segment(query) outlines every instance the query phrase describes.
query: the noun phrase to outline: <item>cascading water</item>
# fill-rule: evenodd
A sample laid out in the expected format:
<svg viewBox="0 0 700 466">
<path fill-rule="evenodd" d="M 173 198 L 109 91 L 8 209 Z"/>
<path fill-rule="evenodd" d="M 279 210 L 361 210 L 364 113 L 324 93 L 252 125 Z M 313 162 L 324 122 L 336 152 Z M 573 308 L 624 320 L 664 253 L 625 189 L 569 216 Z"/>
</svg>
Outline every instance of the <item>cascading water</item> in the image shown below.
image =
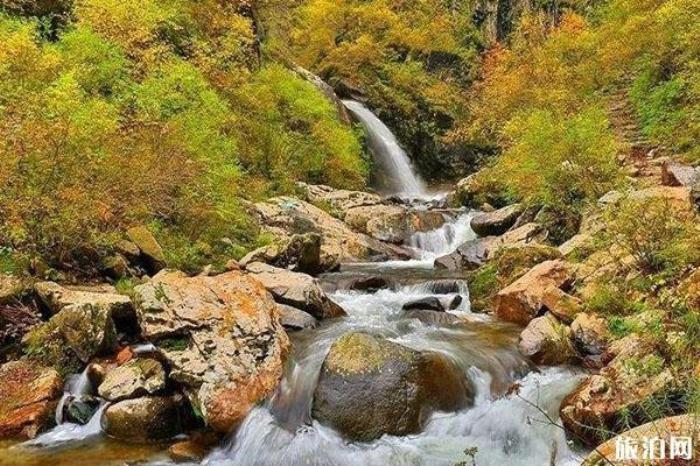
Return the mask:
<svg viewBox="0 0 700 466">
<path fill-rule="evenodd" d="M 528 371 L 528 364 L 517 350 L 518 329 L 508 324 L 480 319 L 466 309 L 455 312 L 470 323 L 452 327 L 433 326 L 405 316 L 402 305 L 409 301 L 433 295 L 437 284 L 405 285 L 396 290 L 381 290 L 373 294 L 347 290 L 335 292 L 331 297 L 348 312 L 347 318 L 323 325 L 317 329 L 294 334 L 292 359 L 278 393 L 265 405 L 255 409 L 225 446 L 213 452 L 204 463 L 209 466 L 317 465 L 321 466 L 390 465 L 453 465 L 464 459 L 463 450 L 478 447 L 478 465 L 483 466 L 511 465 L 516 466 L 546 465 L 555 456 L 557 466 L 574 466 L 580 462 L 567 446 L 564 434 L 558 427 L 546 424 L 538 409 L 542 409 L 555 419 L 561 398 L 578 383 L 576 373 L 567 369 L 548 369 L 519 378 Z M 329 346 L 339 337 L 354 330 L 373 333 L 414 349 L 439 351 L 449 356 L 462 370 L 476 388 L 476 405 L 456 413 L 435 413 L 421 434 L 404 437 L 386 436 L 372 443 L 349 443 L 333 430 L 311 418 L 311 409 L 317 377 Z M 516 379 L 521 386 L 520 395 L 502 396 Z M 457 284 L 448 291 L 461 290 Z"/>
<path fill-rule="evenodd" d="M 390 193 L 409 198 L 425 198 L 427 195 L 424 183 L 414 171 L 407 155 L 390 129 L 366 107 L 357 101 L 347 100 L 342 102 L 352 114 L 356 118 L 362 123 L 366 131 L 371 151 L 377 164 L 380 168 L 382 173 L 388 177 Z"/>
<path fill-rule="evenodd" d="M 71 442 L 77 442 L 102 434 L 100 421 L 102 413 L 108 404 L 101 400 L 88 422 L 83 425 L 64 420 L 64 411 L 67 403 L 76 400 L 80 401 L 91 397 L 92 388 L 88 377 L 87 368 L 81 373 L 69 376 L 64 388 L 64 392 L 57 406 L 55 416 L 57 427 L 25 443 L 24 446 L 34 447 L 39 446 L 53 446 Z"/>
<path fill-rule="evenodd" d="M 414 233 L 408 241 L 408 245 L 414 248 L 419 252 L 421 260 L 433 260 L 438 257 L 454 252 L 457 248 L 465 242 L 476 238 L 476 235 L 471 228 L 470 223 L 473 214 L 464 212 L 451 221 L 447 221 L 442 227 L 431 231 Z"/>
<path fill-rule="evenodd" d="M 279 465 L 356 466 L 452 466 L 468 459 L 464 454 L 465 449 L 475 449 L 478 466 L 575 466 L 582 461 L 568 446 L 563 430 L 548 421 L 558 417 L 558 408 L 562 398 L 576 386 L 582 374 L 570 368 L 548 368 L 535 373 L 516 347 L 521 328 L 471 312 L 467 284 L 462 276 L 432 269 L 434 259 L 454 251 L 462 244 L 476 236 L 470 227 L 471 212 L 457 214 L 436 230 L 414 234 L 407 243 L 417 254 L 414 260 L 344 266 L 339 272 L 321 277 L 321 281 L 333 291 L 329 296 L 346 310 L 348 317 L 323 321 L 318 328 L 291 333 L 292 352 L 277 392 L 266 403 L 255 408 L 226 442 L 203 460 L 206 466 L 275 466 Z M 350 443 L 332 429 L 317 422 L 312 416 L 313 397 L 321 367 L 330 347 L 336 339 L 349 332 L 368 332 L 417 350 L 439 351 L 453 361 L 475 389 L 474 405 L 454 413 L 433 413 L 420 434 L 400 437 L 386 435 L 370 443 Z M 83 373 L 70 379 L 56 415 L 58 427 L 19 447 L 53 452 L 67 449 L 66 444 L 83 445 L 90 441 L 103 445 L 107 442 L 101 434 L 100 419 L 107 404 L 103 402 L 86 425 L 71 424 L 63 419 L 64 404 L 76 397 L 88 397 L 91 390 L 87 374 Z M 377 158 L 387 163 L 386 171 L 396 182 L 395 193 L 426 199 L 424 185 L 413 173 L 407 158 L 391 133 L 376 117 L 358 102 L 344 103 L 364 124 Z M 404 303 L 436 296 L 449 311 L 449 319 L 424 320 L 402 310 Z M 389 286 L 374 292 L 343 289 L 355 279 L 367 274 L 385 279 Z M 138 464 L 171 465 L 159 450 L 160 457 L 138 457 Z M 124 464 L 122 452 L 117 450 L 112 461 L 96 461 L 89 464 Z M 156 350 L 150 343 L 132 347 L 135 354 L 146 354 Z M 515 382 L 519 387 L 519 394 L 509 394 Z"/>
</svg>

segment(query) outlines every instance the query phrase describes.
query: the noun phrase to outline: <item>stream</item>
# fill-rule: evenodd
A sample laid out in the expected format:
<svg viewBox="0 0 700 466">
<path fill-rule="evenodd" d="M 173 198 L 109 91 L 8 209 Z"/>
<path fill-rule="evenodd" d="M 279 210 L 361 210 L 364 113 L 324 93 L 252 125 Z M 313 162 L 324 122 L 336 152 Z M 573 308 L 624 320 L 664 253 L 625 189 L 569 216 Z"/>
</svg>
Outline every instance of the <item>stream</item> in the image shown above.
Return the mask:
<svg viewBox="0 0 700 466">
<path fill-rule="evenodd" d="M 558 408 L 563 397 L 574 388 L 582 376 L 580 371 L 568 367 L 534 368 L 517 350 L 520 328 L 471 311 L 467 284 L 462 274 L 432 269 L 435 257 L 454 251 L 463 242 L 476 237 L 469 226 L 470 212 L 461 212 L 450 217 L 442 227 L 434 231 L 414 234 L 406 244 L 416 252 L 415 260 L 345 265 L 337 272 L 321 275 L 319 279 L 331 298 L 346 310 L 348 317 L 323 321 L 317 328 L 290 333 L 292 348 L 283 379 L 276 393 L 264 404 L 254 408 L 240 427 L 202 462 L 207 466 L 352 465 L 401 466 L 473 464 L 464 450 L 473 449 L 477 466 L 578 466 L 584 453 L 571 450 L 561 429 L 547 419 L 558 420 Z M 313 395 L 321 366 L 332 343 L 343 334 L 357 331 L 372 333 L 414 349 L 441 352 L 455 363 L 475 389 L 475 405 L 454 413 L 434 413 L 421 433 L 404 437 L 386 436 L 369 443 L 353 443 L 343 439 L 338 433 L 310 418 Z M 27 465 L 40 464 L 66 465 L 85 464 L 171 464 L 166 455 L 167 445 L 126 445 L 106 439 L 99 429 L 99 417 L 103 404 L 89 423 L 84 426 L 62 422 L 53 430 L 31 441 L 11 447 L 17 464 Z M 372 150 L 394 182 L 393 193 L 413 198 L 417 208 L 428 208 L 429 195 L 391 133 L 369 110 L 357 103 L 345 102 L 353 114 L 362 121 L 370 137 Z M 460 305 L 449 312 L 463 320 L 459 325 L 445 325 L 407 317 L 401 306 L 408 302 L 434 295 L 447 304 L 458 295 L 462 298 Z M 381 277 L 388 285 L 374 292 L 348 289 L 348 283 L 363 277 Z M 80 396 L 84 391 L 84 378 L 79 376 L 66 385 L 67 396 Z"/>
</svg>

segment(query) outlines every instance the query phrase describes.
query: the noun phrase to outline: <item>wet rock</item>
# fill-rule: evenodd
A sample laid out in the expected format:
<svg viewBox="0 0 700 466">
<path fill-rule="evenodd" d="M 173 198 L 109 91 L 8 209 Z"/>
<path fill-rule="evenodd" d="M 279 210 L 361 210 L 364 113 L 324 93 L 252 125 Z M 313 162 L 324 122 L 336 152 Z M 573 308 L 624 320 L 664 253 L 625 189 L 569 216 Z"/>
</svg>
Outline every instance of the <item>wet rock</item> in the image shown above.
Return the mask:
<svg viewBox="0 0 700 466">
<path fill-rule="evenodd" d="M 437 258 L 434 262 L 434 267 L 449 270 L 473 270 L 479 267 L 495 256 L 503 248 L 527 246 L 535 245 L 547 238 L 547 232 L 539 224 L 529 223 L 515 229 L 511 230 L 498 237 L 490 236 L 479 238 L 465 242 L 454 252 L 448 255 Z"/>
<path fill-rule="evenodd" d="M 520 336 L 519 347 L 520 352 L 525 356 L 530 358 L 535 364 L 542 365 L 552 365 L 565 364 L 574 358 L 575 352 L 571 342 L 571 331 L 556 318 L 550 314 L 545 315 L 531 320 Z"/>
<path fill-rule="evenodd" d="M 472 401 L 471 391 L 462 374 L 445 356 L 437 353 L 415 351 L 381 338 L 361 333 L 352 333 L 339 338 L 332 346 L 323 364 L 313 403 L 313 415 L 317 420 L 338 430 L 347 438 L 358 441 L 370 441 L 385 434 L 404 435 L 419 432 L 432 410 L 451 411 L 462 408 Z"/>
<path fill-rule="evenodd" d="M 409 258 L 410 254 L 400 248 L 389 245 L 361 233 L 354 232 L 345 223 L 326 212 L 311 204 L 291 197 L 278 197 L 255 205 L 255 211 L 261 225 L 277 238 L 288 238 L 295 234 L 317 233 L 322 237 L 321 254 L 321 260 L 324 270 L 332 270 L 338 267 L 341 262 L 356 262 L 370 259 L 375 256 L 393 258 Z"/>
<path fill-rule="evenodd" d="M 326 293 L 331 293 L 340 290 L 352 290 L 363 291 L 369 293 L 373 293 L 381 289 L 386 289 L 391 287 L 391 282 L 384 277 L 372 275 L 350 275 L 346 276 L 342 275 L 337 275 L 330 278 L 326 277 L 321 277 L 320 282 L 323 289 Z"/>
<path fill-rule="evenodd" d="M 135 244 L 139 248 L 141 256 L 149 273 L 153 274 L 163 269 L 166 265 L 165 255 L 161 247 L 153 235 L 146 226 L 137 226 L 128 229 L 126 233 L 129 240 Z"/>
<path fill-rule="evenodd" d="M 409 318 L 416 319 L 426 325 L 437 326 L 443 326 L 458 325 L 464 322 L 456 315 L 445 312 L 439 312 L 428 310 L 416 309 L 416 310 L 405 311 L 404 317 Z"/>
<path fill-rule="evenodd" d="M 662 170 L 661 174 L 662 180 L 662 184 L 666 186 L 672 186 L 676 187 L 681 186 L 690 187 L 700 180 L 700 169 L 693 166 L 671 161 L 667 161 L 662 166 Z"/>
<path fill-rule="evenodd" d="M 83 396 L 78 398 L 73 397 L 65 401 L 63 412 L 63 417 L 64 421 L 76 424 L 83 425 L 87 424 L 92 418 L 99 407 L 100 402 L 97 398 L 88 396 Z"/>
<path fill-rule="evenodd" d="M 294 331 L 307 329 L 311 328 L 315 328 L 318 324 L 317 320 L 309 314 L 301 310 L 291 306 L 283 304 L 278 304 L 278 308 L 280 316 L 280 321 L 285 329 Z"/>
<path fill-rule="evenodd" d="M 292 235 L 288 240 L 284 240 L 270 245 L 259 248 L 251 252 L 242 258 L 238 264 L 243 267 L 255 262 L 262 262 L 277 267 L 299 272 L 311 274 L 316 274 L 323 271 L 323 265 L 321 262 L 321 236 L 314 233 Z"/>
<path fill-rule="evenodd" d="M 571 329 L 573 333 L 573 341 L 576 348 L 583 354 L 596 356 L 602 354 L 606 349 L 608 344 L 609 336 L 607 321 L 603 318 L 594 314 L 584 313 L 579 313 L 571 325 Z"/>
<path fill-rule="evenodd" d="M 134 292 L 139 304 L 137 309 L 143 337 L 154 343 L 170 368 L 170 378 L 180 384 L 206 423 L 217 432 L 227 432 L 244 418 L 254 405 L 272 393 L 282 376 L 283 362 L 290 342 L 280 323 L 276 303 L 258 280 L 239 271 L 233 271 L 213 277 L 207 276 L 188 277 L 181 273 L 166 270 L 158 274 L 149 283 L 135 287 Z"/>
<path fill-rule="evenodd" d="M 589 376 L 571 393 L 564 398 L 560 408 L 560 415 L 565 427 L 588 445 L 595 446 L 619 432 L 625 425 L 633 427 L 647 421 L 648 406 L 657 406 L 659 400 L 672 396 L 674 377 L 669 369 L 664 366 L 659 366 L 653 361 L 664 361 L 654 354 L 653 348 L 633 338 L 629 338 L 622 340 L 614 350 L 618 353 L 608 366 L 602 369 L 599 374 Z M 643 366 L 649 369 L 642 370 Z"/>
<path fill-rule="evenodd" d="M 692 458 L 697 458 L 700 453 L 700 431 L 697 427 L 697 416 L 690 414 L 658 419 L 622 433 L 618 436 L 598 446 L 584 461 L 581 466 L 603 466 L 613 464 L 618 465 L 618 446 L 621 441 L 643 446 L 645 441 L 652 439 L 661 439 L 665 447 L 663 456 L 659 447 L 655 445 L 656 458 L 672 458 L 670 447 L 673 438 L 690 437 L 694 447 L 691 451 Z M 679 465 L 687 463 L 685 459 L 678 458 Z M 659 460 L 658 464 L 665 464 Z"/>
<path fill-rule="evenodd" d="M 460 295 L 456 295 L 450 302 L 448 308 L 450 310 L 454 310 L 458 308 L 462 304 L 463 300 L 462 296 Z"/>
<path fill-rule="evenodd" d="M 516 221 L 523 213 L 526 209 L 520 204 L 514 204 L 492 212 L 478 214 L 471 219 L 470 224 L 475 233 L 481 236 L 496 236 L 504 234 L 508 229 L 514 225 Z"/>
<path fill-rule="evenodd" d="M 185 411 L 186 407 L 180 395 L 165 397 L 145 397 L 121 401 L 111 405 L 105 409 L 101 420 L 102 430 L 110 437 L 123 441 L 137 443 L 145 443 L 169 440 L 182 433 L 185 427 Z"/>
<path fill-rule="evenodd" d="M 161 363 L 153 359 L 145 358 L 133 359 L 126 363 L 107 372 L 101 384 L 99 385 L 98 392 L 101 397 L 109 401 L 117 401 L 129 398 L 135 398 L 140 396 L 153 395 L 164 389 L 166 384 L 166 375 Z"/>
<path fill-rule="evenodd" d="M 330 318 L 344 316 L 345 312 L 341 307 L 326 296 L 316 279 L 308 275 L 277 268 L 259 262 L 250 264 L 245 268 L 249 273 L 262 283 L 265 288 L 271 293 L 277 302 L 289 305 L 305 311 L 319 319 Z"/>
<path fill-rule="evenodd" d="M 484 264 L 488 259 L 491 252 L 491 247 L 495 238 L 493 237 L 487 237 L 468 241 L 457 248 L 455 252 L 435 259 L 434 264 L 435 268 L 452 271 L 461 270 L 473 270 Z"/>
<path fill-rule="evenodd" d="M 0 368 L 0 420 L 0 439 L 13 438 L 25 439 L 34 437 L 51 423 L 56 405 L 62 391 L 62 382 L 60 376 L 54 369 L 43 367 L 35 362 L 28 360 L 21 360 L 3 364 Z"/>
<path fill-rule="evenodd" d="M 568 264 L 559 260 L 544 262 L 535 266 L 524 275 L 513 283 L 497 293 L 493 301 L 494 313 L 499 319 L 522 325 L 526 325 L 533 319 L 546 310 L 544 301 L 551 288 L 562 288 L 573 280 Z"/>
<path fill-rule="evenodd" d="M 418 310 L 426 310 L 440 312 L 444 312 L 445 308 L 439 299 L 435 297 L 427 297 L 405 303 L 402 307 L 403 311 Z"/>
</svg>

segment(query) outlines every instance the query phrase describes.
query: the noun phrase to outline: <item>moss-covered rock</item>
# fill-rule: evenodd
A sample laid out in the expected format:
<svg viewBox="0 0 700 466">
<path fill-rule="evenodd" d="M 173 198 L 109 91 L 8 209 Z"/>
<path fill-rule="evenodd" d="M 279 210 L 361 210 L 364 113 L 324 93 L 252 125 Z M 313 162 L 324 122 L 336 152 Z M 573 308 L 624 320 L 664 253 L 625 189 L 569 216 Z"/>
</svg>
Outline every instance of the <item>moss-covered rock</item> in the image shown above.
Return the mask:
<svg viewBox="0 0 700 466">
<path fill-rule="evenodd" d="M 110 437 L 129 442 L 140 443 L 169 440 L 182 433 L 188 424 L 187 407 L 183 397 L 176 395 L 168 397 L 145 397 L 121 401 L 109 406 L 104 412 L 101 422 L 103 431 Z"/>
<path fill-rule="evenodd" d="M 143 226 L 136 226 L 127 230 L 127 235 L 130 241 L 134 243 L 139 249 L 142 257 L 149 272 L 154 273 L 158 272 L 166 266 L 166 260 L 165 255 L 160 245 L 147 227 Z"/>
<path fill-rule="evenodd" d="M 369 441 L 377 438 L 384 434 L 403 435 L 419 432 L 433 410 L 452 411 L 468 405 L 472 399 L 471 387 L 464 375 L 449 359 L 438 353 L 416 351 L 378 337 L 362 333 L 350 333 L 338 339 L 332 346 L 324 362 L 314 397 L 313 414 L 316 419 L 333 427 L 352 440 Z"/>
</svg>

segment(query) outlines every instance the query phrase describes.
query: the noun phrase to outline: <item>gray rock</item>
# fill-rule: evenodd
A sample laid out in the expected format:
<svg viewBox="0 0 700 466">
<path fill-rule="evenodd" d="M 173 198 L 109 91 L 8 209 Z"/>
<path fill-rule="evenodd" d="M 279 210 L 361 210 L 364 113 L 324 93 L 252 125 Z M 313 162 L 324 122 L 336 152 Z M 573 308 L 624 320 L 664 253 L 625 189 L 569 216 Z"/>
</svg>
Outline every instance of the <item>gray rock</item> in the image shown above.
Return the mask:
<svg viewBox="0 0 700 466">
<path fill-rule="evenodd" d="M 665 162 L 662 167 L 662 184 L 666 186 L 681 186 L 690 187 L 696 184 L 700 179 L 700 168 L 676 162 Z"/>
<path fill-rule="evenodd" d="M 288 330 L 296 331 L 297 330 L 302 330 L 311 328 L 315 328 L 318 324 L 317 320 L 309 314 L 301 310 L 291 306 L 283 304 L 278 304 L 278 308 L 280 315 L 280 323 Z"/>
<path fill-rule="evenodd" d="M 475 233 L 481 236 L 496 236 L 504 234 L 508 229 L 512 227 L 525 210 L 524 206 L 520 204 L 514 204 L 492 212 L 478 214 L 471 219 L 470 224 Z"/>
<path fill-rule="evenodd" d="M 255 279 L 259 280 L 263 285 L 273 296 L 277 302 L 289 305 L 305 311 L 318 319 L 337 317 L 345 315 L 345 311 L 337 304 L 328 298 L 315 278 L 308 275 L 273 267 L 267 264 L 256 262 L 247 265 L 246 269 Z"/>
<path fill-rule="evenodd" d="M 445 308 L 439 299 L 435 297 L 427 297 L 405 303 L 402 307 L 403 311 L 418 310 L 427 310 L 431 311 L 444 312 Z"/>
<path fill-rule="evenodd" d="M 520 335 L 519 348 L 520 352 L 525 356 L 529 357 L 534 363 L 542 365 L 554 365 L 567 363 L 575 357 L 575 352 L 571 343 L 571 332 L 569 328 L 558 321 L 555 317 L 550 314 L 545 314 L 544 316 L 533 319 L 527 326 Z"/>
</svg>

